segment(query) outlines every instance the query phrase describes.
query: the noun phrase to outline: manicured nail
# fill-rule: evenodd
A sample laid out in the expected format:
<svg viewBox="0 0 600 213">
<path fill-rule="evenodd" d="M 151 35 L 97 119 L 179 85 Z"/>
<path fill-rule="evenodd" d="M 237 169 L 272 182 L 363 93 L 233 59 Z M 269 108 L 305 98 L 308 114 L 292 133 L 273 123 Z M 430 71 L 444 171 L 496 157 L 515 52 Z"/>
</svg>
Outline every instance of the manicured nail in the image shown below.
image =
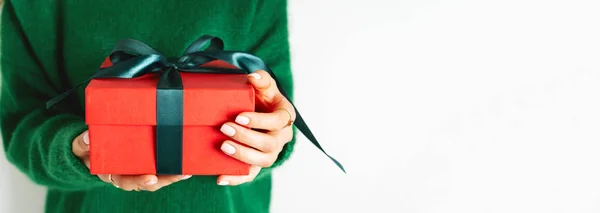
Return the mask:
<svg viewBox="0 0 600 213">
<path fill-rule="evenodd" d="M 257 73 L 252 73 L 248 75 L 256 79 L 257 80 L 261 79 L 261 76 Z"/>
<path fill-rule="evenodd" d="M 145 185 L 153 185 L 157 183 L 157 180 L 153 178 L 151 179 L 146 182 L 145 181 Z"/>
<path fill-rule="evenodd" d="M 228 136 L 234 136 L 235 134 L 235 129 L 232 127 L 226 124 L 223 124 L 220 130 L 223 133 Z"/>
<path fill-rule="evenodd" d="M 230 155 L 235 154 L 236 150 L 235 147 L 227 143 L 223 143 L 221 147 L 221 150 L 226 153 Z"/>
<path fill-rule="evenodd" d="M 229 182 L 227 181 L 222 181 L 218 182 L 218 185 L 225 186 L 225 185 L 229 185 Z"/>
<path fill-rule="evenodd" d="M 193 176 L 191 175 L 185 175 L 181 177 L 180 180 L 185 180 L 190 178 L 191 177 Z"/>
<path fill-rule="evenodd" d="M 239 115 L 241 116 L 237 116 L 235 120 L 235 122 L 242 125 L 245 125 L 249 124 L 250 121 L 248 117 L 243 116 Z"/>
<path fill-rule="evenodd" d="M 87 145 L 89 145 L 89 133 L 86 131 L 83 135 L 83 142 Z"/>
</svg>

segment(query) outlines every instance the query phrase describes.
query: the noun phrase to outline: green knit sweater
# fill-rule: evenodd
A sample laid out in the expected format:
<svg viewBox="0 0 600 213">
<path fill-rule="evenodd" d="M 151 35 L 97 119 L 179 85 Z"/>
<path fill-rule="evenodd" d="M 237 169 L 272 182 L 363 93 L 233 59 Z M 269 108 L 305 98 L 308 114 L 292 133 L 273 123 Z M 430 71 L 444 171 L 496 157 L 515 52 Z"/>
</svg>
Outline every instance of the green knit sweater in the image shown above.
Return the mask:
<svg viewBox="0 0 600 213">
<path fill-rule="evenodd" d="M 218 186 L 215 176 L 196 176 L 163 188 L 156 192 L 126 192 L 105 183 L 95 176 L 71 152 L 71 141 L 85 130 L 83 89 L 60 104 L 59 108 L 48 110 L 44 107 L 46 101 L 89 77 L 95 72 L 119 39 L 132 38 L 143 41 L 170 57 L 179 56 L 192 41 L 204 34 L 216 35 L 224 40 L 226 49 L 245 51 L 258 55 L 273 69 L 288 93 L 292 93 L 292 79 L 288 41 L 287 4 L 285 0 L 179 0 L 175 1 L 153 0 L 65 0 L 58 1 L 38 0 L 33 1 L 17 0 L 5 0 L 1 20 L 1 74 L 0 125 L 4 148 L 8 160 L 33 181 L 48 188 L 45 212 L 68 213 L 134 213 L 174 212 L 215 213 L 241 213 L 268 212 L 271 198 L 271 171 L 287 159 L 293 148 L 294 141 L 288 143 L 274 166 L 263 170 L 253 182 L 235 186 Z"/>
</svg>

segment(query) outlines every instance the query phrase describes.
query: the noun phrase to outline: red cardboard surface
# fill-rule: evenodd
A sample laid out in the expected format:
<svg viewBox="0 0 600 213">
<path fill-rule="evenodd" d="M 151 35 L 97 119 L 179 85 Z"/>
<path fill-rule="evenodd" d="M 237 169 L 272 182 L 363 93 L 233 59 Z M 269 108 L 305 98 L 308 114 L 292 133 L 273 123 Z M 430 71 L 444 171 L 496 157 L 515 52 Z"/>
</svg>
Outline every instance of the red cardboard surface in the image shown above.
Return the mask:
<svg viewBox="0 0 600 213">
<path fill-rule="evenodd" d="M 86 88 L 86 121 L 89 127 L 90 145 L 90 165 L 92 174 L 123 174 L 127 175 L 148 174 L 155 174 L 155 149 L 156 101 L 156 88 L 158 77 L 154 76 L 145 76 L 135 79 L 93 79 Z M 219 131 L 220 126 L 227 121 L 233 121 L 240 112 L 254 111 L 254 90 L 244 74 L 203 74 L 181 73 L 184 89 L 183 170 L 183 174 L 196 175 L 217 175 L 221 174 L 238 175 L 245 175 L 249 173 L 249 165 L 228 156 L 220 150 L 220 145 L 228 138 Z M 211 66 L 233 68 L 221 62 L 217 62 L 206 65 Z M 109 62 L 105 62 L 102 66 L 110 66 Z"/>
</svg>

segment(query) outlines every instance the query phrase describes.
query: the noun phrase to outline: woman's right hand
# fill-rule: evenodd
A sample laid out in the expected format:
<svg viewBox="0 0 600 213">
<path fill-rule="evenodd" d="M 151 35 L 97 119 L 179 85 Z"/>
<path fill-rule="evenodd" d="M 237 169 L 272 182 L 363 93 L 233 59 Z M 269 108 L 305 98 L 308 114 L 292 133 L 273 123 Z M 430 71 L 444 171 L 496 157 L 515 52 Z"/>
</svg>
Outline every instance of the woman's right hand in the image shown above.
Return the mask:
<svg viewBox="0 0 600 213">
<path fill-rule="evenodd" d="M 163 187 L 167 186 L 178 181 L 187 179 L 191 177 L 190 175 L 158 175 L 160 176 L 152 175 L 97 175 L 100 179 L 107 183 L 112 184 L 116 187 L 128 191 L 136 190 L 135 191 L 143 190 L 150 191 L 156 191 Z M 89 139 L 88 130 L 76 137 L 72 144 L 72 152 L 83 161 L 88 168 L 90 167 L 89 148 Z"/>
</svg>

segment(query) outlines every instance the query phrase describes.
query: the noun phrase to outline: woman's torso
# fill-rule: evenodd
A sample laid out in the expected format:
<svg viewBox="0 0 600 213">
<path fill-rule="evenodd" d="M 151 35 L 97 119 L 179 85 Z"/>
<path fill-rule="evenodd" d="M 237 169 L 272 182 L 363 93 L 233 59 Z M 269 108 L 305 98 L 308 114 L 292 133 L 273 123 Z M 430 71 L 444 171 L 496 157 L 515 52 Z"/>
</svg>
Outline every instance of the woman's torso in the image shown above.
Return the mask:
<svg viewBox="0 0 600 213">
<path fill-rule="evenodd" d="M 165 1 L 155 0 L 107 0 L 99 1 L 79 0 L 57 1 L 21 1 L 15 0 L 13 4 L 18 18 L 23 24 L 24 31 L 35 54 L 39 56 L 40 63 L 47 72 L 48 82 L 65 90 L 84 80 L 94 73 L 119 39 L 132 38 L 143 41 L 168 56 L 178 56 L 194 40 L 201 35 L 209 34 L 221 37 L 224 41 L 227 49 L 247 51 L 255 46 L 260 39 L 255 37 L 265 35 L 252 35 L 253 27 L 257 24 L 255 19 L 257 12 L 269 12 L 257 10 L 262 6 L 257 0 L 214 0 L 210 1 L 194 0 Z M 235 187 L 225 187 L 216 185 L 216 177 L 206 177 L 198 176 L 179 182 L 155 192 L 126 192 L 109 185 L 88 191 L 72 192 L 49 190 L 47 198 L 47 212 L 65 213 L 74 212 L 105 213 L 138 212 L 142 213 L 165 212 L 200 212 L 204 213 L 243 212 L 268 212 L 270 201 L 271 178 L 270 171 L 266 171 L 251 183 Z M 72 109 L 83 115 L 83 90 L 79 90 L 74 103 L 80 104 Z"/>
</svg>

